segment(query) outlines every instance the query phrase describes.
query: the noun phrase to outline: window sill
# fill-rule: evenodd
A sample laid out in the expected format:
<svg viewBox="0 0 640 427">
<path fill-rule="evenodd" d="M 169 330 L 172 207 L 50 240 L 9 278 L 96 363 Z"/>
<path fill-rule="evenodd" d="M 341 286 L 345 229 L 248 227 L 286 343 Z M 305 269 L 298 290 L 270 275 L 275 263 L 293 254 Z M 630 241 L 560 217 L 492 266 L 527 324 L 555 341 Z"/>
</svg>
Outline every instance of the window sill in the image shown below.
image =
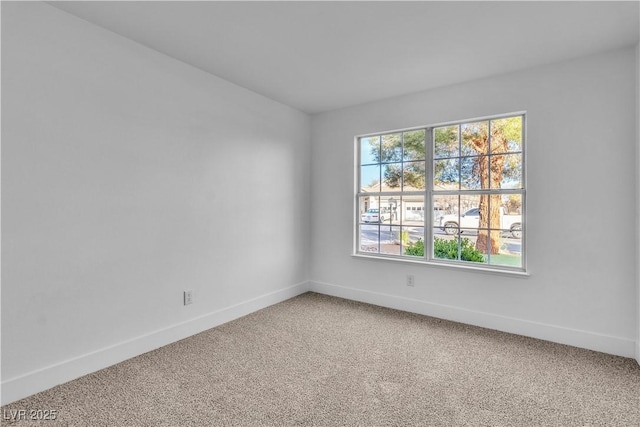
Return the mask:
<svg viewBox="0 0 640 427">
<path fill-rule="evenodd" d="M 478 267 L 471 265 L 466 265 L 442 262 L 427 261 L 422 259 L 413 259 L 409 258 L 392 256 L 370 255 L 359 253 L 353 253 L 352 257 L 357 258 L 388 262 L 398 262 L 403 263 L 423 265 L 460 271 L 465 271 L 479 273 L 503 275 L 514 277 L 523 278 L 529 277 L 531 274 L 525 271 L 487 267 Z"/>
</svg>

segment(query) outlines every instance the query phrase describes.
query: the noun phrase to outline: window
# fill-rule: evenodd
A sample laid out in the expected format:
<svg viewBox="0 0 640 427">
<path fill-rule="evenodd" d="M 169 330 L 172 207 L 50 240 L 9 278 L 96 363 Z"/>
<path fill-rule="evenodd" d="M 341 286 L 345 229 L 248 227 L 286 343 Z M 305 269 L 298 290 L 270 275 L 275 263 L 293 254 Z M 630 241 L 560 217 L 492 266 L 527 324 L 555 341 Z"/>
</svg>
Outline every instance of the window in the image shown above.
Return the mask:
<svg viewBox="0 0 640 427">
<path fill-rule="evenodd" d="M 356 205 L 357 209 L 356 253 L 388 258 L 408 259 L 419 261 L 473 266 L 499 270 L 525 271 L 523 242 L 525 194 L 524 165 L 524 137 L 525 119 L 523 113 L 358 137 Z"/>
</svg>

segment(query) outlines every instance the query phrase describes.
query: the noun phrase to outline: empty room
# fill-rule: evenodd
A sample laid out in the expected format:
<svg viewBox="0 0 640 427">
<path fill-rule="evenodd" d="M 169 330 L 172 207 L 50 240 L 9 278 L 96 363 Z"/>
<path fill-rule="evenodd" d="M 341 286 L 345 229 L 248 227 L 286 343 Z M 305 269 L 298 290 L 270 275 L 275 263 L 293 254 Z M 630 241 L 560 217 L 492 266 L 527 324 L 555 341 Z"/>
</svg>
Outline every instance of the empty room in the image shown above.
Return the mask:
<svg viewBox="0 0 640 427">
<path fill-rule="evenodd" d="M 245 1 L 1 1 L 1 156 L 2 234 L 0 374 L 2 425 L 131 426 L 529 426 L 640 425 L 640 3 L 636 1 L 543 2 Z"/>
</svg>

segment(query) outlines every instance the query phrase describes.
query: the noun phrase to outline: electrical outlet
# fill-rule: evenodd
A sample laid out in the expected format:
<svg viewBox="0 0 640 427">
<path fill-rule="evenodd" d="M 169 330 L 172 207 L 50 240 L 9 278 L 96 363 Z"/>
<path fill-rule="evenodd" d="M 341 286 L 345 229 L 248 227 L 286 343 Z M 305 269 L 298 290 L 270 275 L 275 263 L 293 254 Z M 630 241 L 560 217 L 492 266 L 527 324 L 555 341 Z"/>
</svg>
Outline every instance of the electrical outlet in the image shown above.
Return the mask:
<svg viewBox="0 0 640 427">
<path fill-rule="evenodd" d="M 415 285 L 415 279 L 413 275 L 407 275 L 406 278 L 406 285 L 412 287 Z"/>
<path fill-rule="evenodd" d="M 192 304 L 193 300 L 193 297 L 192 290 L 187 290 L 185 291 L 184 292 L 184 306 Z"/>
</svg>

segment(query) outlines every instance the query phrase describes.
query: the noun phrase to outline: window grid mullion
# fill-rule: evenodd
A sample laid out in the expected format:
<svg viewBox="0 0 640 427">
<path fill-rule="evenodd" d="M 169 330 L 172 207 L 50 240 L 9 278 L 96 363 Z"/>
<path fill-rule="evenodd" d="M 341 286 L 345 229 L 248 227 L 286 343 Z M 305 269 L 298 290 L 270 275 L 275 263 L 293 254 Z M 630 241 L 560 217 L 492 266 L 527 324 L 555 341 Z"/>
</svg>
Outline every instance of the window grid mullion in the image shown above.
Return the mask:
<svg viewBox="0 0 640 427">
<path fill-rule="evenodd" d="M 433 201 L 432 197 L 434 165 L 434 149 L 435 145 L 433 128 L 427 128 L 425 131 L 425 183 L 424 200 L 425 220 L 423 234 L 424 252 L 423 257 L 426 261 L 432 259 L 433 249 Z"/>
</svg>

